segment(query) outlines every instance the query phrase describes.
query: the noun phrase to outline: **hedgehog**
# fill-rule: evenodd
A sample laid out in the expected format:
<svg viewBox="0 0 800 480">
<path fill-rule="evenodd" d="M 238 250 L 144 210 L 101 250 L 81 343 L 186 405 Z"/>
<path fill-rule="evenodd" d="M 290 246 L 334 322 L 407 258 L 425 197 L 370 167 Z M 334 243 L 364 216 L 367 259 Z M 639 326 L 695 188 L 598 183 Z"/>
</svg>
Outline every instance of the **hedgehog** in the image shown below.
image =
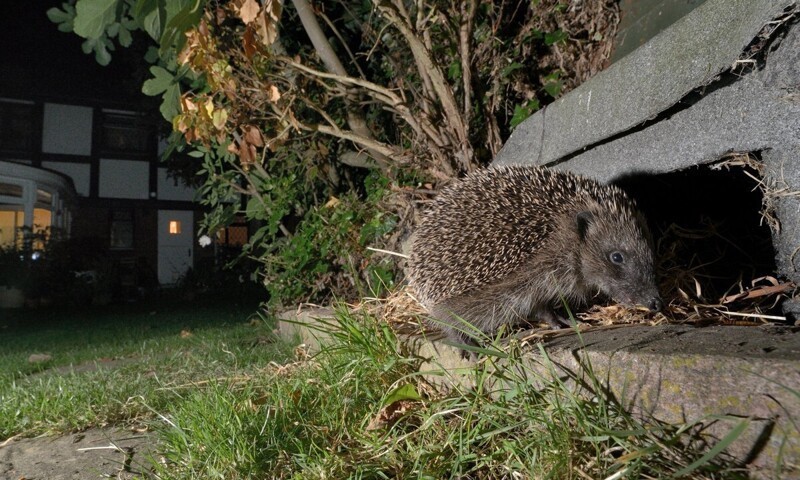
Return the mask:
<svg viewBox="0 0 800 480">
<path fill-rule="evenodd" d="M 444 188 L 434 200 L 415 233 L 408 269 L 411 284 L 421 304 L 427 308 L 435 325 L 456 345 L 477 345 L 465 321 L 489 336 L 503 325 L 517 325 L 533 319 L 557 327 L 569 325 L 557 312 L 565 305 L 571 309 L 583 306 L 600 294 L 620 303 L 645 306 L 654 311 L 661 310 L 663 303 L 655 283 L 653 246 L 647 223 L 633 201 L 619 188 L 570 173 L 529 166 L 502 166 L 477 171 Z"/>
</svg>

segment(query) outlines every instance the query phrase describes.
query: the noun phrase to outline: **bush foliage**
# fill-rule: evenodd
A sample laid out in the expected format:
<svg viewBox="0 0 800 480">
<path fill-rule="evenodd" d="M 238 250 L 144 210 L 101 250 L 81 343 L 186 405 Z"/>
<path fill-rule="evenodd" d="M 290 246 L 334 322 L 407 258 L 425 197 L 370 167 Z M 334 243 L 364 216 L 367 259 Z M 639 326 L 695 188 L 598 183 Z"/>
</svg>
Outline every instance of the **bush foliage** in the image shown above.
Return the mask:
<svg viewBox="0 0 800 480">
<path fill-rule="evenodd" d="M 144 94 L 161 97 L 161 113 L 173 128 L 166 156 L 172 171 L 199 184 L 203 203 L 209 208 L 202 227 L 211 236 L 242 214 L 256 227 L 243 253 L 259 262 L 257 277 L 269 290 L 274 304 L 321 300 L 332 295 L 348 298 L 361 287 L 377 292 L 391 285 L 399 270 L 395 260 L 367 249 L 371 246 L 396 251 L 415 220 L 418 205 L 442 183 L 489 162 L 513 128 L 533 112 L 599 69 L 574 59 L 605 56 L 616 13 L 612 1 L 558 3 L 554 0 L 495 2 L 480 0 L 461 1 L 345 0 L 311 3 L 307 0 L 72 0 L 47 12 L 60 29 L 85 37 L 84 50 L 105 65 L 114 49 L 141 40 L 152 44 L 146 57 L 152 77 L 143 84 Z M 564 69 L 565 62 L 582 68 Z"/>
</svg>

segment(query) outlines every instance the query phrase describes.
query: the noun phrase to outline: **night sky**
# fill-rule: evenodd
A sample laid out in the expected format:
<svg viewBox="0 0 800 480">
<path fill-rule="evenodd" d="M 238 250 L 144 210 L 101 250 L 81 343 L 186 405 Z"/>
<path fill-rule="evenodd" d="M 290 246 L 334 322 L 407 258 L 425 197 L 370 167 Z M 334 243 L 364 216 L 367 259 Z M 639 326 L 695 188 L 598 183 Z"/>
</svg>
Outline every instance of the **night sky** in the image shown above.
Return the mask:
<svg viewBox="0 0 800 480">
<path fill-rule="evenodd" d="M 45 13 L 49 8 L 62 5 L 62 0 L 13 0 L 4 3 L 3 14 L 0 21 L 0 96 L 35 96 L 39 99 L 47 100 L 56 98 L 63 102 L 72 100 L 81 103 L 96 100 L 119 102 L 123 104 L 136 104 L 147 103 L 149 99 L 140 93 L 141 85 L 147 74 L 147 68 L 142 59 L 147 46 L 145 36 L 135 38 L 134 46 L 129 49 L 119 47 L 112 55 L 110 66 L 104 67 L 96 63 L 93 54 L 87 55 L 81 51 L 82 39 L 73 33 L 58 32 L 57 25 L 50 22 Z"/>
</svg>

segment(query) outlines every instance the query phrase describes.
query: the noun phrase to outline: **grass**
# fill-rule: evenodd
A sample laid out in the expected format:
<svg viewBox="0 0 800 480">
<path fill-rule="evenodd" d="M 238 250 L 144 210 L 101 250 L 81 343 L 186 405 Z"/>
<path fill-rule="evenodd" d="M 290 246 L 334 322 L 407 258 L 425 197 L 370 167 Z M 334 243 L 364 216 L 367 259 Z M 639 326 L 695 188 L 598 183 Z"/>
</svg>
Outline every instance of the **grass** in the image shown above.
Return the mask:
<svg viewBox="0 0 800 480">
<path fill-rule="evenodd" d="M 158 465 L 157 474 L 162 479 L 249 478 L 298 479 L 349 478 L 425 479 L 460 478 L 474 479 L 669 478 L 745 478 L 744 474 L 719 459 L 720 451 L 740 434 L 747 422 L 732 421 L 732 434 L 714 446 L 706 445 L 699 435 L 702 425 L 643 425 L 602 394 L 599 382 L 585 386 L 581 396 L 559 381 L 532 377 L 533 372 L 524 368 L 503 368 L 490 357 L 473 369 L 474 387 L 444 391 L 431 385 L 421 371 L 423 359 L 415 357 L 387 326 L 370 317 L 339 311 L 336 319 L 324 328 L 334 338 L 316 357 L 246 382 L 214 381 L 201 390 L 196 389 L 164 412 L 159 428 L 167 461 Z M 513 366 L 519 366 L 519 351 L 504 352 Z"/>
<path fill-rule="evenodd" d="M 175 400 L 175 393 L 170 387 L 220 375 L 252 375 L 273 360 L 284 361 L 290 353 L 284 344 L 264 342 L 273 341 L 272 326 L 264 322 L 250 322 L 255 307 L 172 305 L 163 304 L 151 310 L 133 306 L 76 312 L 43 311 L 4 312 L 0 325 L 0 439 L 16 435 L 28 436 L 78 430 L 100 425 L 138 423 L 152 416 L 152 409 L 161 409 Z M 48 354 L 52 359 L 41 363 L 29 363 L 30 354 Z"/>
<path fill-rule="evenodd" d="M 77 429 L 99 424 L 146 423 L 158 435 L 160 457 L 153 463 L 156 479 L 237 479 L 408 478 L 412 479 L 745 478 L 719 458 L 720 451 L 747 425 L 731 422 L 732 434 L 715 445 L 706 445 L 698 434 L 703 425 L 643 425 L 603 394 L 600 382 L 588 382 L 579 396 L 563 382 L 535 375 L 518 360 L 520 352 L 512 348 L 499 356 L 488 355 L 471 372 L 473 386 L 445 389 L 432 385 L 422 370 L 424 359 L 415 356 L 387 325 L 367 315 L 340 310 L 334 321 L 324 327 L 333 338 L 319 354 L 291 362 L 288 347 L 279 343 L 257 344 L 256 338 L 271 338 L 269 323 L 248 324 L 248 311 L 221 308 L 177 309 L 71 317 L 48 320 L 38 327 L 19 325 L 4 329 L 0 341 L 0 365 L 5 373 L 0 384 L 0 437 Z M 24 360 L 33 350 L 52 354 L 51 367 L 111 356 L 128 360 L 116 368 L 65 374 L 38 372 Z M 450 373 L 434 371 L 440 378 Z"/>
</svg>

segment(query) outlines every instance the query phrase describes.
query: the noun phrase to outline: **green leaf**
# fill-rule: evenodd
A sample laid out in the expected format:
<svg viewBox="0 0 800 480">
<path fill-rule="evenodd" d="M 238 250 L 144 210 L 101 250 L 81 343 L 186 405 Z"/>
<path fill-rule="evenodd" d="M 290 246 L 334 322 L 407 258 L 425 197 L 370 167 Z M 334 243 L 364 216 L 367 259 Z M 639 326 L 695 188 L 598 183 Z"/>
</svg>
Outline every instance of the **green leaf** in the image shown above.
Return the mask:
<svg viewBox="0 0 800 480">
<path fill-rule="evenodd" d="M 537 110 L 538 110 L 540 105 L 538 99 L 530 99 L 526 104 L 522 105 L 517 105 L 515 108 L 514 113 L 510 121 L 511 128 L 514 128 L 521 123 L 531 115 Z"/>
<path fill-rule="evenodd" d="M 152 39 L 158 41 L 161 37 L 163 30 L 166 17 L 165 5 L 163 0 L 139 0 L 134 8 L 133 15 L 140 23 L 142 27 Z"/>
<path fill-rule="evenodd" d="M 562 83 L 557 81 L 547 83 L 543 86 L 544 90 L 552 97 L 555 98 L 561 93 L 562 87 Z"/>
<path fill-rule="evenodd" d="M 95 51 L 95 59 L 97 63 L 103 66 L 107 66 L 111 60 L 111 55 L 108 49 L 113 49 L 113 46 L 108 42 L 98 41 L 95 45 L 94 49 Z"/>
<path fill-rule="evenodd" d="M 81 43 L 81 49 L 83 53 L 88 55 L 89 54 L 94 50 L 94 46 L 96 42 L 96 40 L 88 39 Z"/>
<path fill-rule="evenodd" d="M 160 53 L 163 57 L 167 50 L 173 47 L 178 51 L 182 49 L 186 40 L 184 33 L 191 28 L 197 25 L 202 17 L 204 10 L 205 0 L 181 0 L 174 2 L 170 2 L 167 7 L 177 4 L 178 5 L 185 5 L 173 15 L 169 15 L 173 9 L 167 8 L 167 22 L 160 40 Z"/>
<path fill-rule="evenodd" d="M 167 121 L 171 122 L 174 117 L 179 114 L 180 110 L 179 108 L 180 96 L 180 86 L 176 83 L 174 83 L 165 91 L 162 97 L 162 103 L 159 109 L 162 115 Z"/>
<path fill-rule="evenodd" d="M 91 39 L 97 39 L 103 35 L 107 27 L 115 22 L 118 4 L 120 0 L 80 0 L 76 5 L 76 16 L 74 22 L 74 29 L 75 33 L 84 38 Z"/>
<path fill-rule="evenodd" d="M 462 76 L 462 67 L 460 61 L 455 61 L 450 64 L 448 72 L 448 78 L 452 80 L 459 80 Z"/>
<path fill-rule="evenodd" d="M 49 20 L 54 23 L 62 23 L 68 21 L 73 17 L 66 12 L 56 7 L 54 7 L 47 10 L 46 14 Z"/>
<path fill-rule="evenodd" d="M 517 62 L 514 62 L 509 65 L 501 70 L 500 75 L 502 77 L 507 77 L 512 73 L 517 70 L 523 68 L 523 65 Z"/>
<path fill-rule="evenodd" d="M 382 407 L 402 400 L 409 400 L 418 401 L 423 399 L 412 384 L 405 384 L 391 391 L 384 401 Z"/>
<path fill-rule="evenodd" d="M 74 28 L 74 24 L 75 10 L 73 6 L 67 3 L 65 3 L 62 10 L 56 7 L 47 10 L 46 14 L 51 22 L 58 24 L 58 30 L 66 33 L 73 32 Z"/>
<path fill-rule="evenodd" d="M 248 201 L 246 208 L 246 214 L 248 219 L 265 220 L 267 217 L 264 208 L 259 199 L 255 197 L 251 197 Z"/>
<path fill-rule="evenodd" d="M 158 53 L 158 49 L 157 48 L 153 46 L 149 46 L 146 53 L 144 57 L 147 62 L 151 64 L 155 63 L 157 62 L 159 58 Z"/>
<path fill-rule="evenodd" d="M 555 98 L 561 93 L 563 86 L 562 82 L 560 80 L 561 71 L 556 70 L 544 77 L 545 85 L 544 83 L 543 88 L 551 97 Z"/>
<path fill-rule="evenodd" d="M 159 66 L 151 66 L 150 71 L 154 77 L 145 81 L 142 88 L 142 91 L 145 95 L 152 96 L 158 95 L 166 91 L 174 82 L 173 74 Z"/>
<path fill-rule="evenodd" d="M 544 35 L 544 43 L 549 46 L 559 42 L 565 41 L 568 37 L 567 33 L 559 29 L 553 32 L 549 32 Z"/>
<path fill-rule="evenodd" d="M 147 15 L 155 9 L 158 8 L 159 0 L 137 0 L 131 11 L 131 15 L 135 18 L 141 18 Z"/>
<path fill-rule="evenodd" d="M 74 26 L 72 22 L 68 22 L 62 23 L 58 25 L 58 30 L 65 33 L 69 33 L 73 32 Z"/>
<path fill-rule="evenodd" d="M 121 26 L 118 38 L 120 45 L 127 48 L 132 44 L 132 36 L 130 31 L 126 28 Z"/>
</svg>

